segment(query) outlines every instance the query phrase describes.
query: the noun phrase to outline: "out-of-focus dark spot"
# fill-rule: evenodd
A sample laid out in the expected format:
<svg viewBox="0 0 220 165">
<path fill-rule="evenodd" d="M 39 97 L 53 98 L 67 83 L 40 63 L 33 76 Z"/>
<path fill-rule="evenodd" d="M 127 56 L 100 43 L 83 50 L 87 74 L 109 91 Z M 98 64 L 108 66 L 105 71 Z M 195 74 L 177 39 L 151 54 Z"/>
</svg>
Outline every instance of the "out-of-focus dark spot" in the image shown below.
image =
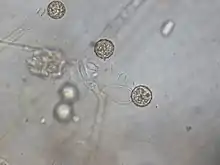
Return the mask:
<svg viewBox="0 0 220 165">
<path fill-rule="evenodd" d="M 186 126 L 186 131 L 188 132 L 192 130 L 192 126 Z"/>
<path fill-rule="evenodd" d="M 25 83 L 27 82 L 27 78 L 24 76 L 22 76 L 22 82 Z"/>
<path fill-rule="evenodd" d="M 11 87 L 10 83 L 6 83 L 6 88 L 10 89 L 9 88 Z"/>
<path fill-rule="evenodd" d="M 27 118 L 23 121 L 26 123 L 30 122 L 29 121 L 29 119 Z"/>
<path fill-rule="evenodd" d="M 217 40 L 218 39 L 214 38 L 213 37 L 212 42 L 216 43 L 214 42 L 217 42 Z"/>
<path fill-rule="evenodd" d="M 95 41 L 91 41 L 89 45 L 92 47 L 94 47 L 96 43 Z"/>
</svg>

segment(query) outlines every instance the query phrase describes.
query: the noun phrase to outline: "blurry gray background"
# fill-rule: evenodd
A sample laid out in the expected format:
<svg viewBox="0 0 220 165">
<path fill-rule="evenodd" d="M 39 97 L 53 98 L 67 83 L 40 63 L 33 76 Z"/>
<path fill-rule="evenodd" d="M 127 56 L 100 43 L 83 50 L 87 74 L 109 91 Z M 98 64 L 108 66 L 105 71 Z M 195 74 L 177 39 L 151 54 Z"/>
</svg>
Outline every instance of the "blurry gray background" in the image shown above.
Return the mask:
<svg viewBox="0 0 220 165">
<path fill-rule="evenodd" d="M 0 156 L 8 161 L 10 165 L 141 165 L 220 165 L 220 94 L 219 88 L 220 76 L 219 72 L 220 64 L 219 48 L 220 40 L 220 18 L 220 1 L 216 0 L 132 0 L 62 0 L 68 10 L 61 20 L 51 20 L 45 11 L 50 0 L 0 0 L 0 38 L 9 41 L 38 46 L 49 46 L 63 49 L 67 57 L 77 59 L 90 58 L 100 66 L 99 84 L 103 85 L 118 84 L 126 86 L 130 89 L 139 84 L 146 84 L 153 91 L 153 100 L 147 108 L 137 108 L 131 103 L 124 105 L 118 104 L 108 99 L 100 103 L 101 108 L 97 108 L 97 99 L 92 92 L 85 87 L 73 67 L 69 68 L 68 72 L 59 80 L 43 80 L 29 74 L 24 60 L 32 54 L 17 48 L 0 46 L 0 143 Z M 61 84 L 70 79 L 80 87 L 81 99 L 74 107 L 76 113 L 81 121 L 67 125 L 58 124 L 52 117 L 53 107 L 59 99 L 57 95 L 57 90 Z M 96 57 L 91 43 L 96 41 L 100 38 L 108 38 L 114 42 L 116 49 L 112 57 L 104 62 Z M 167 38 L 161 37 L 160 30 L 162 23 L 169 19 L 173 20 L 176 25 L 172 34 Z M 129 91 L 120 89 L 111 90 L 111 96 L 124 100 L 129 99 Z M 101 123 L 94 122 L 100 113 Z M 43 116 L 46 120 L 45 124 L 39 123 Z"/>
</svg>

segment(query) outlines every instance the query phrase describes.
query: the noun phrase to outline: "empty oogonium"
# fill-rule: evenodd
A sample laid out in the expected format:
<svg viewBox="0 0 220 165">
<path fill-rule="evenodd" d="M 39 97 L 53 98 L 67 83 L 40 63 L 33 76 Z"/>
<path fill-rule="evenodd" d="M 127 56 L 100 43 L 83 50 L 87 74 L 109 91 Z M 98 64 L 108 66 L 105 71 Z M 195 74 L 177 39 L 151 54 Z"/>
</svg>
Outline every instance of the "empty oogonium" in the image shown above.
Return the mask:
<svg viewBox="0 0 220 165">
<path fill-rule="evenodd" d="M 152 92 L 147 86 L 143 85 L 138 85 L 140 86 L 137 86 L 132 90 L 131 95 L 131 100 L 136 106 L 140 107 L 144 107 L 148 105 L 149 105 L 152 100 Z"/>
<path fill-rule="evenodd" d="M 97 56 L 102 59 L 105 60 L 109 58 L 113 55 L 115 47 L 114 46 L 113 42 L 107 39 L 99 39 L 101 40 L 97 41 L 94 47 L 94 51 Z"/>
<path fill-rule="evenodd" d="M 54 1 L 50 2 L 47 8 L 47 12 L 50 17 L 54 19 L 60 19 L 65 15 L 66 11 L 66 9 L 64 3 L 60 1 Z"/>
<path fill-rule="evenodd" d="M 79 100 L 79 90 L 77 86 L 75 86 L 77 85 L 70 82 L 65 82 L 62 86 L 61 84 L 60 90 L 59 88 L 58 93 L 62 101 L 66 102 L 70 104 L 72 104 L 77 101 Z"/>
<path fill-rule="evenodd" d="M 56 50 L 42 49 L 43 50 L 38 50 L 34 51 L 32 57 L 28 58 L 26 61 L 27 66 L 29 71 L 32 75 L 35 75 L 42 78 L 50 77 L 51 78 L 58 78 L 62 76 L 64 71 L 64 69 L 66 62 L 63 57 L 63 55 L 61 51 L 60 50 Z"/>
<path fill-rule="evenodd" d="M 55 119 L 60 123 L 68 123 L 72 121 L 73 121 L 74 114 L 73 107 L 71 105 L 61 101 L 62 102 L 58 102 L 55 106 L 53 111 L 53 115 L 54 119 Z"/>
</svg>

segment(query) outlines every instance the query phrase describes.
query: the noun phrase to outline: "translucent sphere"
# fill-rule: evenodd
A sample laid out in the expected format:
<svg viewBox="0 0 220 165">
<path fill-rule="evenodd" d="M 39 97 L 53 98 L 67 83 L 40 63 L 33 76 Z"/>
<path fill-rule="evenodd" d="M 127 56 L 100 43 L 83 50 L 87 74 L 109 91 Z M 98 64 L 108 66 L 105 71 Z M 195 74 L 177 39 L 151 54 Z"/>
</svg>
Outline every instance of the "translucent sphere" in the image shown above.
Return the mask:
<svg viewBox="0 0 220 165">
<path fill-rule="evenodd" d="M 61 123 L 69 123 L 71 120 L 72 122 L 72 120 L 74 116 L 74 114 L 72 106 L 68 104 L 63 102 L 60 102 L 56 104 L 54 108 L 53 115 L 56 120 Z"/>
<path fill-rule="evenodd" d="M 75 84 L 68 82 L 67 82 L 63 84 L 58 91 L 60 97 L 62 101 L 66 102 L 70 104 L 72 104 L 77 101 L 79 100 L 79 92 L 78 88 Z"/>
</svg>

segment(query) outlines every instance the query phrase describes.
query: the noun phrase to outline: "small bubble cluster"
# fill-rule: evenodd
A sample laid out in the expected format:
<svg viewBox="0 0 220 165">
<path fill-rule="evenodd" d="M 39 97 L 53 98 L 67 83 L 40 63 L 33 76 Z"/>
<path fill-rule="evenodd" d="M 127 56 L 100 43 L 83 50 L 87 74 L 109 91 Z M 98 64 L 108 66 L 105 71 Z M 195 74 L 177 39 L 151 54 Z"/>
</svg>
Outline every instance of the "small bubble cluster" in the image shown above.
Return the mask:
<svg viewBox="0 0 220 165">
<path fill-rule="evenodd" d="M 107 39 L 99 39 L 101 40 L 97 41 L 94 47 L 94 51 L 97 56 L 102 59 L 105 60 L 109 58 L 113 55 L 115 47 L 114 46 L 113 42 Z"/>
<path fill-rule="evenodd" d="M 66 9 L 64 3 L 60 1 L 54 1 L 50 2 L 47 8 L 47 12 L 49 16 L 53 19 L 60 19 L 65 15 L 66 11 Z"/>
<path fill-rule="evenodd" d="M 43 78 L 51 77 L 52 78 L 58 78 L 62 76 L 63 74 L 63 70 L 66 63 L 66 62 L 62 57 L 62 53 L 58 51 L 53 51 L 45 49 L 43 50 L 37 50 L 33 53 L 32 57 L 29 57 L 26 61 L 27 67 L 30 73 L 33 75 Z"/>
<path fill-rule="evenodd" d="M 134 104 L 139 107 L 145 107 L 149 105 L 152 100 L 152 92 L 147 86 L 143 85 L 138 85 L 140 86 L 137 86 L 132 90 L 131 95 L 131 99 Z"/>
</svg>

